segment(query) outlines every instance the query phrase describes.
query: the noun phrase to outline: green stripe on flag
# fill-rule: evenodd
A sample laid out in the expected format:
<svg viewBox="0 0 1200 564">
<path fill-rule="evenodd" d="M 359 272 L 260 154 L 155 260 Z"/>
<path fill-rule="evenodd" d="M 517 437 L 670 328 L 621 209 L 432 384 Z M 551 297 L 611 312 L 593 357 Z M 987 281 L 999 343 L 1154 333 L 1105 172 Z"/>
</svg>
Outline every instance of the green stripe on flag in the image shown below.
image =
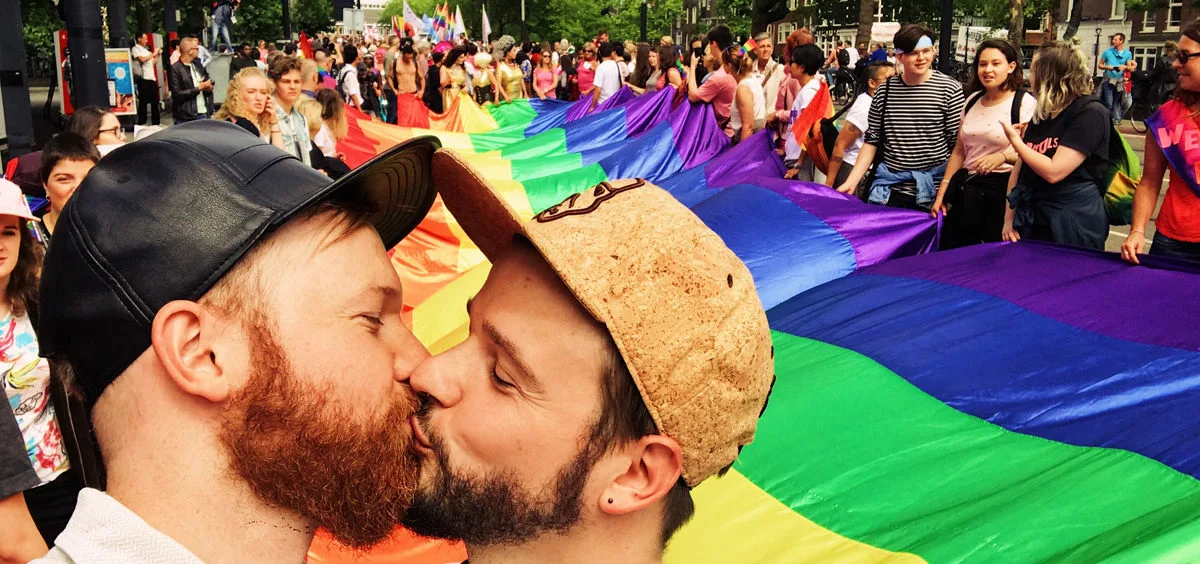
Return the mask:
<svg viewBox="0 0 1200 564">
<path fill-rule="evenodd" d="M 851 350 L 781 332 L 773 332 L 778 379 L 754 442 L 743 450 L 735 468 L 762 489 L 807 518 L 836 533 L 887 550 L 917 554 L 930 562 L 965 561 L 1025 562 L 1055 560 L 1094 561 L 1134 549 L 1143 560 L 1200 558 L 1200 482 L 1150 459 L 1126 451 L 1070 445 L 1014 433 L 958 411 L 928 395 L 878 363 Z"/>
<path fill-rule="evenodd" d="M 520 159 L 540 157 L 553 154 L 559 154 L 568 152 L 565 129 L 559 128 L 553 128 L 534 136 L 520 140 L 501 148 L 501 154 L 504 158 L 513 159 Z"/>
<path fill-rule="evenodd" d="M 531 179 L 575 170 L 582 167 L 582 156 L 576 152 L 544 156 L 537 158 L 522 159 L 510 161 L 512 177 L 515 180 Z"/>
<path fill-rule="evenodd" d="M 598 162 L 569 173 L 561 173 L 520 181 L 525 189 L 531 208 L 535 214 L 549 207 L 560 203 L 569 196 L 607 180 L 607 175 Z"/>
<path fill-rule="evenodd" d="M 528 99 L 519 99 L 509 103 L 500 103 L 493 105 L 487 106 L 487 111 L 497 123 L 500 128 L 515 125 L 526 125 L 531 122 L 534 117 L 536 117 L 536 113 L 531 106 Z"/>
</svg>

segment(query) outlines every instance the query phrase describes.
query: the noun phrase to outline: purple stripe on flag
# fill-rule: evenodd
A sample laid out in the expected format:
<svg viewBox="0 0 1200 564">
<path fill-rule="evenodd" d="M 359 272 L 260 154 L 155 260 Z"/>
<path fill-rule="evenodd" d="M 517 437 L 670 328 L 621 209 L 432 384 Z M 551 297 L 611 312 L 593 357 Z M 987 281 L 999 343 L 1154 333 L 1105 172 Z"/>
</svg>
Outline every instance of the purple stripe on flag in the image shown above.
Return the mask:
<svg viewBox="0 0 1200 564">
<path fill-rule="evenodd" d="M 1004 299 L 1030 311 L 1082 329 L 1130 341 L 1200 351 L 1200 332 L 1195 330 L 1200 316 L 1200 265 L 1178 261 L 1143 261 L 1144 266 L 1134 266 L 1124 262 L 1115 254 L 1049 244 L 1023 241 L 1017 244 L 993 243 L 938 253 L 932 258 L 914 257 L 871 266 L 866 273 L 919 278 L 967 288 Z M 938 268 L 928 268 L 935 259 Z"/>
<path fill-rule="evenodd" d="M 846 238 L 854 247 L 858 268 L 898 258 L 928 253 L 937 249 L 939 232 L 938 219 L 931 218 L 928 213 L 863 203 L 858 198 L 840 193 L 824 185 L 776 178 L 755 178 L 749 182 L 762 186 L 788 198 L 797 205 L 821 219 Z"/>
</svg>

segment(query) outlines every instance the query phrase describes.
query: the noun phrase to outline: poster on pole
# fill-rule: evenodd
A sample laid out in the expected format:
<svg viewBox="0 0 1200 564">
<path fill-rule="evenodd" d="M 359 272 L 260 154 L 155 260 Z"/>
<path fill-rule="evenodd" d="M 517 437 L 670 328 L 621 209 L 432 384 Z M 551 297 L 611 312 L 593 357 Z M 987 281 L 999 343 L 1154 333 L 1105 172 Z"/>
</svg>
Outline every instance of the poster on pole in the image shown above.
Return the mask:
<svg viewBox="0 0 1200 564">
<path fill-rule="evenodd" d="M 871 33 L 871 42 L 882 43 L 890 45 L 893 41 L 895 35 L 899 30 L 902 25 L 898 22 L 877 22 L 872 24 Z"/>
<path fill-rule="evenodd" d="M 119 115 L 136 115 L 135 93 L 131 62 L 131 52 L 127 49 L 111 48 L 105 50 L 105 58 L 107 69 L 109 100 L 112 113 Z"/>
</svg>

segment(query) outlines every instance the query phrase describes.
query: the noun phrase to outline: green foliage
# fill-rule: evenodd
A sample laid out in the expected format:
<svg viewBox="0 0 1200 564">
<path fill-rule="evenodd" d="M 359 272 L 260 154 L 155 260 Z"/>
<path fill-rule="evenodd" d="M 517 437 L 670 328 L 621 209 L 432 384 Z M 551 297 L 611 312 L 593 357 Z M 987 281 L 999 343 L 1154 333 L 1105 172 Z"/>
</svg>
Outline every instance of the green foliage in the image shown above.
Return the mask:
<svg viewBox="0 0 1200 564">
<path fill-rule="evenodd" d="M 565 37 L 577 45 L 592 38 L 601 29 L 607 29 L 613 39 L 638 39 L 640 32 L 639 16 L 640 0 L 602 0 L 598 2 L 587 0 L 526 0 L 526 20 L 531 41 L 556 41 Z M 487 5 L 493 40 L 504 34 L 519 38 L 521 34 L 521 0 L 490 0 Z M 651 0 L 647 6 L 647 34 L 650 39 L 669 34 L 672 24 L 681 11 L 681 0 Z M 477 0 L 466 0 L 457 4 L 451 2 L 451 8 L 460 7 L 470 36 L 479 37 L 481 30 L 481 2 Z M 380 15 L 380 23 L 388 23 L 393 14 L 402 16 L 403 0 L 391 0 Z M 409 4 L 419 17 L 424 13 L 432 16 L 437 0 L 409 0 Z M 751 0 L 731 0 L 748 5 Z M 600 15 L 606 7 L 609 13 Z M 748 7 L 743 17 L 748 17 Z"/>
<path fill-rule="evenodd" d="M 65 24 L 61 22 L 53 5 L 47 0 L 21 0 L 20 5 L 26 56 L 42 59 L 52 59 L 54 52 L 54 37 L 57 30 L 65 28 Z"/>
<path fill-rule="evenodd" d="M 330 0 L 294 0 L 291 10 L 292 29 L 297 33 L 304 30 L 310 37 L 320 32 L 333 30 L 333 7 Z"/>
<path fill-rule="evenodd" d="M 754 5 L 753 0 L 718 0 L 715 4 L 715 10 L 717 17 L 727 25 L 736 37 L 749 37 L 751 30 L 751 18 Z"/>
<path fill-rule="evenodd" d="M 283 38 L 282 21 L 282 7 L 281 0 L 246 0 L 236 12 L 237 23 L 231 26 L 231 34 L 235 43 L 246 41 L 254 43 L 261 39 L 270 41 Z M 300 29 L 293 23 L 292 32 L 299 33 Z M 296 17 L 295 8 L 292 8 L 292 18 L 294 23 Z M 330 18 L 333 10 L 330 9 Z"/>
</svg>

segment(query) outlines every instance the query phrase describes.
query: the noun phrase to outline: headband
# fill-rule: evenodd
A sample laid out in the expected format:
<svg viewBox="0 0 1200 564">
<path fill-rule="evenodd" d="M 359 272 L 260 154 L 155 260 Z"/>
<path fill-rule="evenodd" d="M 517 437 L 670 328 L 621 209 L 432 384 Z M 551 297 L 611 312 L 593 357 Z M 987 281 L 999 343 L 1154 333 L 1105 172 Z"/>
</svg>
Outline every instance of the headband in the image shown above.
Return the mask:
<svg viewBox="0 0 1200 564">
<path fill-rule="evenodd" d="M 918 41 L 912 51 L 908 51 L 907 54 L 923 48 L 929 47 L 933 47 L 933 42 L 929 36 L 922 36 Z M 904 51 L 900 50 L 900 53 L 907 53 Z"/>
</svg>

